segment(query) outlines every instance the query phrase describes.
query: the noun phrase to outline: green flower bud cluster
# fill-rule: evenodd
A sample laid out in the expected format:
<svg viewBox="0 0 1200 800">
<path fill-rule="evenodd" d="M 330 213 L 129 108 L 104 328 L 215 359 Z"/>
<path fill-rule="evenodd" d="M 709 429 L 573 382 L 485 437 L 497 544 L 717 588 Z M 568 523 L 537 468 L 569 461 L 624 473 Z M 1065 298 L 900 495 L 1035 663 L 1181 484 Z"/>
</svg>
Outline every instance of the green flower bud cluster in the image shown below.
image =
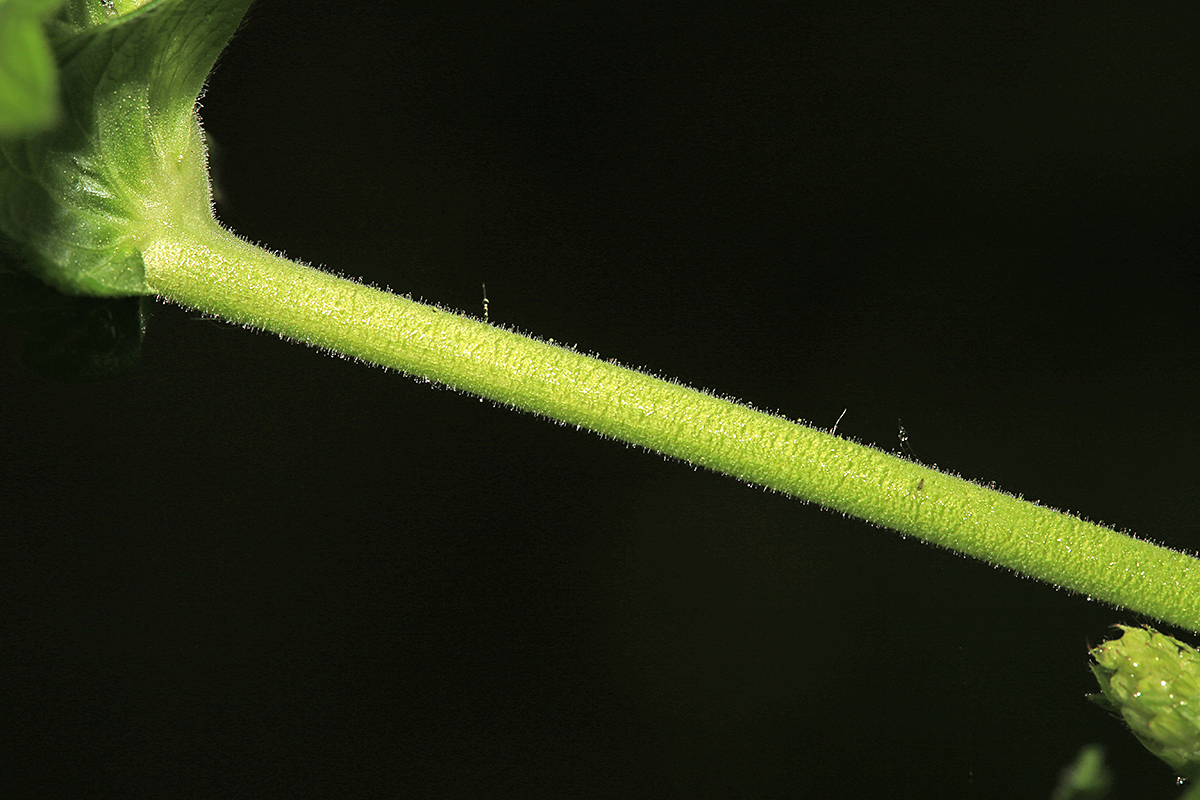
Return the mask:
<svg viewBox="0 0 1200 800">
<path fill-rule="evenodd" d="M 1119 713 L 1144 746 L 1175 769 L 1182 776 L 1192 778 L 1200 774 L 1200 651 L 1174 638 L 1148 628 L 1120 626 L 1124 634 L 1119 638 L 1107 642 L 1089 651 L 1095 662 L 1091 667 L 1103 694 L 1090 696 L 1097 703 Z"/>
</svg>

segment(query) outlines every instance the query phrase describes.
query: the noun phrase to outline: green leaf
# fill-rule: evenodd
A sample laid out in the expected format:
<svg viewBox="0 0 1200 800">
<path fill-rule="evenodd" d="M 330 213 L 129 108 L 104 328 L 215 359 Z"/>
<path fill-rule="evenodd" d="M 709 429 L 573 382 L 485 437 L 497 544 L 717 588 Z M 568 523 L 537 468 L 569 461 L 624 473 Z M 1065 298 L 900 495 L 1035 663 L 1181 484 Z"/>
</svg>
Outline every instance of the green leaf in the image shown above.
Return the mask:
<svg viewBox="0 0 1200 800">
<path fill-rule="evenodd" d="M 0 0 L 0 136 L 24 135 L 51 127 L 58 118 L 58 84 L 53 54 L 43 29 L 43 22 L 61 5 L 61 0 Z"/>
<path fill-rule="evenodd" d="M 144 3 L 124 2 L 111 9 L 102 3 L 73 0 L 48 32 L 59 68 L 64 120 L 54 130 L 20 139 L 0 139 L 0 245 L 24 258 L 29 271 L 66 293 L 101 296 L 148 294 L 141 252 L 185 218 L 212 216 L 203 138 L 193 109 L 206 76 L 249 5 L 249 0 L 150 0 Z"/>
<path fill-rule="evenodd" d="M 1112 774 L 1105 764 L 1103 748 L 1098 745 L 1085 745 L 1080 751 L 1075 761 L 1063 773 L 1051 800 L 1101 800 L 1111 792 Z"/>
</svg>

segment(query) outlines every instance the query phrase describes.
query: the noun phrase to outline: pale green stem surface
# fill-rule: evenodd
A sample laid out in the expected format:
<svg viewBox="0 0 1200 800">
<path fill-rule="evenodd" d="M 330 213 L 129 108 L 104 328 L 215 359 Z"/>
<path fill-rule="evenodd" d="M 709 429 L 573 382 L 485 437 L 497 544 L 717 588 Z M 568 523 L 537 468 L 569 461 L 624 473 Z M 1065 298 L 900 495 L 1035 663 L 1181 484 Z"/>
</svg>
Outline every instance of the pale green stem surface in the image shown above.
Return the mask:
<svg viewBox="0 0 1200 800">
<path fill-rule="evenodd" d="M 149 246 L 144 253 L 148 283 L 164 299 L 511 405 L 801 498 L 1194 631 L 1200 631 L 1200 560 L 837 437 L 676 384 L 306 267 L 253 247 L 211 221 Z"/>
</svg>

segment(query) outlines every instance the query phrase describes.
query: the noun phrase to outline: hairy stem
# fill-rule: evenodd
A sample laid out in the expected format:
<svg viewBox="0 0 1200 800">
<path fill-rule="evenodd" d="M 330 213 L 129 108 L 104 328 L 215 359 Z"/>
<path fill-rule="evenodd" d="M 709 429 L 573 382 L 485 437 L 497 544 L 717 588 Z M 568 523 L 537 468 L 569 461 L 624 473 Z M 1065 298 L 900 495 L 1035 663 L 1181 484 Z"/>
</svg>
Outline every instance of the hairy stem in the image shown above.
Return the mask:
<svg viewBox="0 0 1200 800">
<path fill-rule="evenodd" d="M 1200 560 L 828 434 L 679 385 L 297 264 L 254 247 L 209 220 L 150 246 L 144 252 L 147 280 L 156 293 L 174 302 L 521 408 L 807 500 L 1167 622 L 1200 632 Z"/>
</svg>

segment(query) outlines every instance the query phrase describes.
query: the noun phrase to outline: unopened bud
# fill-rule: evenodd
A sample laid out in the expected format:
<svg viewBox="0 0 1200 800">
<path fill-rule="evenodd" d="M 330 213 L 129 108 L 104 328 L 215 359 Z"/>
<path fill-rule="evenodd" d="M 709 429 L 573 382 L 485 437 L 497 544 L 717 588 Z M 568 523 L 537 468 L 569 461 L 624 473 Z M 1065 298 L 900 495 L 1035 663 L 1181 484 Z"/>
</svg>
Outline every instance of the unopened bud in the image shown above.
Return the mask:
<svg viewBox="0 0 1200 800">
<path fill-rule="evenodd" d="M 1119 626 L 1124 633 L 1120 638 L 1105 643 L 1089 651 L 1096 662 L 1091 667 L 1103 694 L 1090 696 L 1099 704 L 1119 713 L 1143 745 L 1185 777 L 1192 777 L 1200 773 L 1200 651 L 1168 635 L 1146 628 Z"/>
</svg>

